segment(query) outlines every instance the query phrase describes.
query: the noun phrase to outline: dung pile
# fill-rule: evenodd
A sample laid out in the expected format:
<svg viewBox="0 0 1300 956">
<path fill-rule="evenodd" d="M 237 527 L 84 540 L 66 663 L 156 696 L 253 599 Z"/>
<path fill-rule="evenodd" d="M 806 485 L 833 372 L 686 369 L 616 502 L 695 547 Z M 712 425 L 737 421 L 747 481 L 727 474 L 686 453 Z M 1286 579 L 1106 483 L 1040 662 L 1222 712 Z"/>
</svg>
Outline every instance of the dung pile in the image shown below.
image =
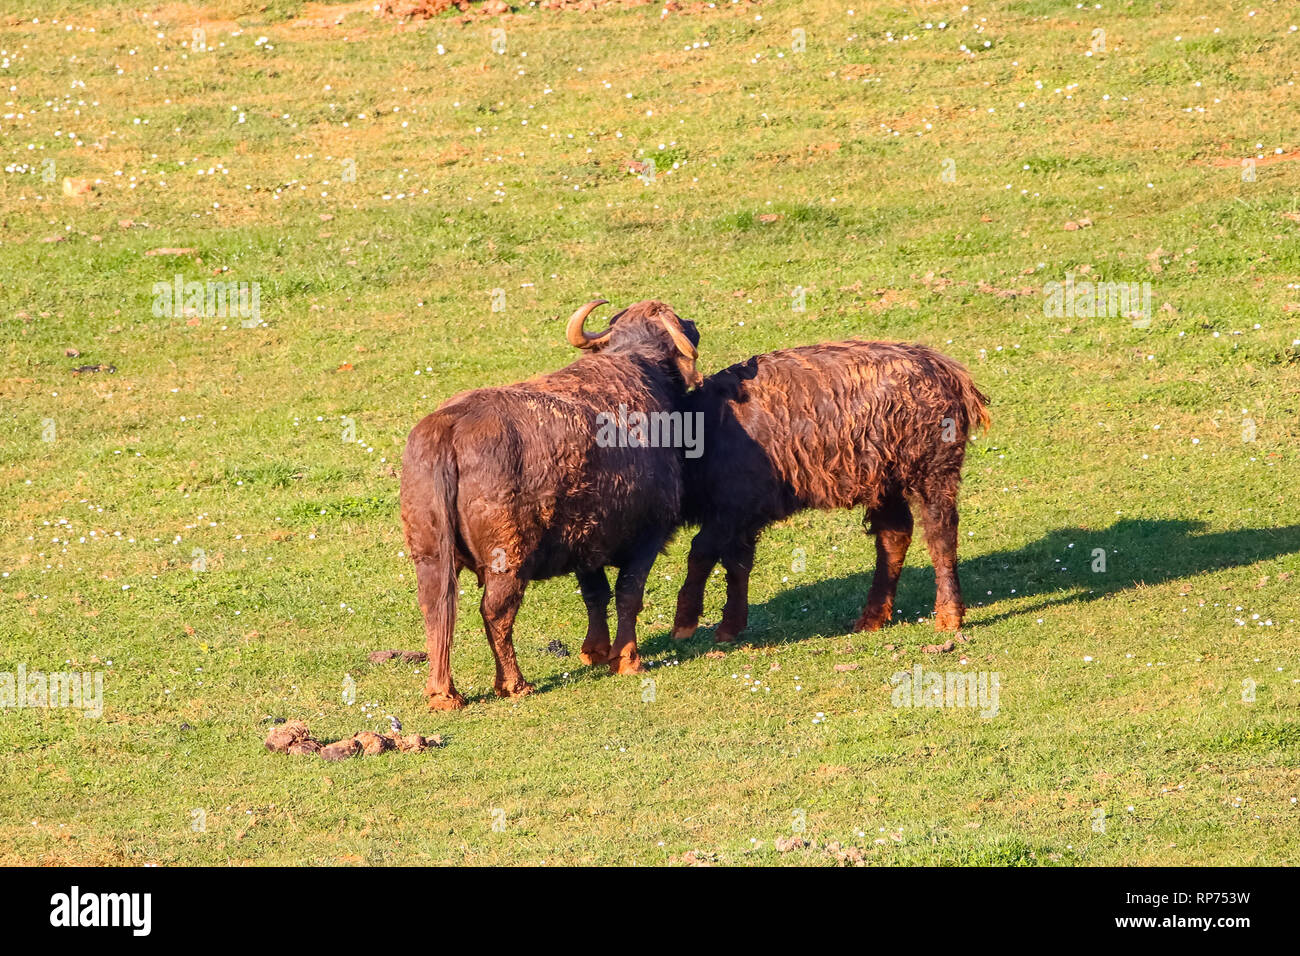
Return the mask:
<svg viewBox="0 0 1300 956">
<path fill-rule="evenodd" d="M 350 737 L 325 745 L 315 739 L 303 721 L 291 720 L 272 728 L 265 741 L 266 748 L 272 752 L 295 755 L 318 754 L 322 759 L 334 761 L 350 758 L 360 754 L 376 755 L 392 749 L 402 752 L 422 752 L 431 746 L 441 746 L 443 740 L 437 734 L 429 737 L 416 733 L 403 735 L 397 732 L 378 733 L 370 731 L 361 731 Z"/>
</svg>

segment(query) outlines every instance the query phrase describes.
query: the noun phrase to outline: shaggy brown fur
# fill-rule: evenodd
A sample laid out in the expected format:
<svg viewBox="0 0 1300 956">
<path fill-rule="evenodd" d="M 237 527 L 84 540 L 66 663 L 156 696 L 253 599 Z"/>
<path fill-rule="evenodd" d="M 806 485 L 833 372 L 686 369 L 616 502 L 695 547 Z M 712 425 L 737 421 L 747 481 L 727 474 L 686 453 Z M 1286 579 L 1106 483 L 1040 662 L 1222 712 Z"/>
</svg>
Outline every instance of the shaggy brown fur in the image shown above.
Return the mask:
<svg viewBox="0 0 1300 956">
<path fill-rule="evenodd" d="M 639 302 L 614 317 L 609 331 L 596 337 L 581 331 L 590 304 L 570 319 L 569 340 L 588 352 L 566 368 L 513 385 L 475 390 L 454 396 L 412 429 L 403 458 L 401 511 L 426 625 L 429 666 L 427 693 L 431 708 L 448 709 L 465 705 L 450 676 L 450 650 L 457 606 L 457 577 L 461 567 L 473 570 L 484 590 L 480 609 L 496 662 L 495 691 L 501 696 L 519 696 L 532 690 L 517 666 L 512 640 L 513 623 L 529 581 L 575 572 L 587 607 L 589 624 L 581 658 L 588 664 L 607 662 L 615 674 L 641 671 L 634 633 L 645 581 L 654 560 L 679 521 L 682 481 L 681 452 L 670 447 L 601 447 L 597 415 L 615 412 L 620 404 L 645 413 L 680 412 L 689 386 L 700 383 L 694 364 L 698 334 L 693 323 L 679 319 L 664 302 Z M 618 624 L 612 647 L 606 615 L 611 594 L 604 567 L 620 568 L 614 590 Z"/>
<path fill-rule="evenodd" d="M 713 567 L 720 559 L 726 572 L 727 598 L 715 640 L 731 641 L 747 626 L 748 580 L 758 535 L 765 526 L 806 508 L 864 507 L 870 533 L 876 534 L 877 565 L 867 604 L 854 630 L 874 630 L 890 619 L 898 577 L 913 533 L 912 502 L 922 511 L 927 542 L 936 571 L 935 628 L 959 629 L 964 611 L 956 569 L 957 495 L 966 442 L 972 430 L 989 424 L 985 400 L 962 365 L 923 345 L 851 341 L 795 348 L 757 356 L 710 376 L 691 399 L 691 408 L 704 412 L 704 456 L 686 463 L 685 521 L 701 525 L 691 547 L 686 581 L 679 593 L 673 636 L 683 638 L 694 633 L 702 610 L 704 589 Z"/>
</svg>

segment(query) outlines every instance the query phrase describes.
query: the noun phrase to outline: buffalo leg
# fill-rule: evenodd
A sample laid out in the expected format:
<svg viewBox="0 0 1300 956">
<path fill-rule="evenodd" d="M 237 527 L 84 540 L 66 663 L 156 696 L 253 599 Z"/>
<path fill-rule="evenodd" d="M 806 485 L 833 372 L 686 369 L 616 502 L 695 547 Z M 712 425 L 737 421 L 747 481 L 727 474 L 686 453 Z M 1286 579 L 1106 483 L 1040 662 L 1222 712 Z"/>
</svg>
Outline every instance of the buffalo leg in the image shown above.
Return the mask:
<svg viewBox="0 0 1300 956">
<path fill-rule="evenodd" d="M 583 663 L 590 666 L 606 662 L 610 655 L 611 646 L 608 622 L 608 606 L 612 596 L 605 570 L 601 568 L 594 571 L 576 573 L 588 616 L 588 625 L 580 656 Z"/>
<path fill-rule="evenodd" d="M 934 611 L 934 625 L 936 630 L 945 631 L 957 630 L 961 627 L 964 611 L 957 570 L 957 540 L 958 516 L 954 493 L 928 497 L 924 506 L 925 515 L 924 530 L 927 545 L 934 566 L 936 579 L 936 599 Z"/>
<path fill-rule="evenodd" d="M 715 630 L 715 642 L 732 642 L 747 627 L 749 578 L 753 563 L 757 538 L 757 534 L 749 534 L 736 540 L 723 551 L 722 562 L 725 571 L 727 596 L 721 621 Z"/>
<path fill-rule="evenodd" d="M 617 615 L 617 628 L 614 642 L 609 659 L 611 674 L 630 674 L 643 672 L 645 668 L 641 662 L 636 643 L 636 624 L 637 616 L 642 608 L 645 583 L 662 541 L 655 541 L 652 546 L 643 547 L 620 568 L 615 585 L 615 604 Z"/>
<path fill-rule="evenodd" d="M 686 579 L 678 593 L 672 638 L 680 640 L 691 637 L 697 628 L 703 609 L 704 595 L 708 579 L 720 556 L 711 528 L 704 527 L 694 536 L 690 550 Z"/>
<path fill-rule="evenodd" d="M 454 565 L 450 570 L 434 557 L 419 555 L 414 560 L 417 582 L 417 598 L 426 626 L 429 671 L 426 683 L 426 692 L 429 708 L 437 710 L 457 709 L 465 706 L 465 698 L 455 690 L 452 678 L 450 662 L 456 594 Z"/>
<path fill-rule="evenodd" d="M 891 497 L 867 514 L 871 532 L 876 538 L 876 567 L 866 606 L 854 627 L 855 631 L 876 631 L 890 620 L 899 578 L 912 537 L 913 519 L 907 501 L 900 497 Z"/>
<path fill-rule="evenodd" d="M 525 583 L 510 574 L 488 573 L 481 603 L 481 610 L 487 634 L 496 662 L 494 688 L 496 695 L 504 697 L 518 697 L 529 693 L 534 689 L 524 678 L 517 664 L 512 638 L 514 621 L 523 598 Z"/>
</svg>

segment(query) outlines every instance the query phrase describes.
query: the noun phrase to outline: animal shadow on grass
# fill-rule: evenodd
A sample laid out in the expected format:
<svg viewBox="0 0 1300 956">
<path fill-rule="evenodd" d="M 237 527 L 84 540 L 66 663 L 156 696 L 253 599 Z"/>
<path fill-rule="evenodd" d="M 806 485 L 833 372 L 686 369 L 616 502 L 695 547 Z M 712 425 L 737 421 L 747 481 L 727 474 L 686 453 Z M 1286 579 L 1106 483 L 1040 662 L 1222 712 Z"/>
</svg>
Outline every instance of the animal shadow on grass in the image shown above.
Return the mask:
<svg viewBox="0 0 1300 956">
<path fill-rule="evenodd" d="M 1300 552 L 1300 525 L 1203 533 L 1205 522 L 1175 519 L 1124 519 L 1105 529 L 1060 528 L 1017 550 L 1000 551 L 960 560 L 959 571 L 963 594 L 969 608 L 963 630 L 974 630 L 1020 616 L 1036 616 L 1046 609 L 1099 600 L 1142 584 L 1153 585 Z M 856 573 L 788 588 L 764 603 L 750 605 L 749 625 L 738 642 L 758 645 L 786 643 L 818 636 L 847 634 L 864 605 L 874 569 L 869 565 Z M 900 577 L 893 622 L 931 617 L 935 594 L 933 570 L 928 567 L 906 567 Z M 692 639 L 672 642 L 669 631 L 657 632 L 642 643 L 647 655 L 676 650 L 679 660 L 699 656 L 713 648 L 712 627 L 702 627 Z M 721 574 L 712 580 L 708 600 L 720 601 Z M 1029 605 L 998 611 L 999 603 L 1035 598 Z M 1105 549 L 1105 570 L 1093 571 L 1097 549 Z M 919 532 L 911 547 L 923 546 Z M 889 624 L 877 636 L 888 636 Z"/>
</svg>

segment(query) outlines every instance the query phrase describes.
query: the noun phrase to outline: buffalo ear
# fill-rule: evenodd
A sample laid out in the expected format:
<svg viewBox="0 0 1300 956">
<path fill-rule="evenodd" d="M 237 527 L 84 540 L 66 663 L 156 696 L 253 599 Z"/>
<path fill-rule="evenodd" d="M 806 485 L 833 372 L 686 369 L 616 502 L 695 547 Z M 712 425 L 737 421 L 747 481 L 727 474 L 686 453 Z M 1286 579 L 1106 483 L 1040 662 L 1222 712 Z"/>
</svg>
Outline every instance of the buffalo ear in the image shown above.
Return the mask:
<svg viewBox="0 0 1300 956">
<path fill-rule="evenodd" d="M 670 316 L 661 312 L 656 316 L 670 336 L 678 352 L 678 367 L 688 388 L 697 388 L 702 384 L 703 378 L 696 368 L 698 352 L 696 347 L 685 333 L 681 325 L 681 320 L 674 314 Z"/>
<path fill-rule="evenodd" d="M 702 385 L 704 380 L 702 375 L 695 366 L 694 362 L 690 362 L 688 367 L 682 369 L 684 378 L 688 388 L 698 388 Z M 683 362 L 682 365 L 687 364 Z"/>
<path fill-rule="evenodd" d="M 678 351 L 693 363 L 698 357 L 697 349 L 684 332 L 678 322 L 674 322 L 668 316 L 661 314 L 657 317 L 672 339 Z"/>
</svg>

